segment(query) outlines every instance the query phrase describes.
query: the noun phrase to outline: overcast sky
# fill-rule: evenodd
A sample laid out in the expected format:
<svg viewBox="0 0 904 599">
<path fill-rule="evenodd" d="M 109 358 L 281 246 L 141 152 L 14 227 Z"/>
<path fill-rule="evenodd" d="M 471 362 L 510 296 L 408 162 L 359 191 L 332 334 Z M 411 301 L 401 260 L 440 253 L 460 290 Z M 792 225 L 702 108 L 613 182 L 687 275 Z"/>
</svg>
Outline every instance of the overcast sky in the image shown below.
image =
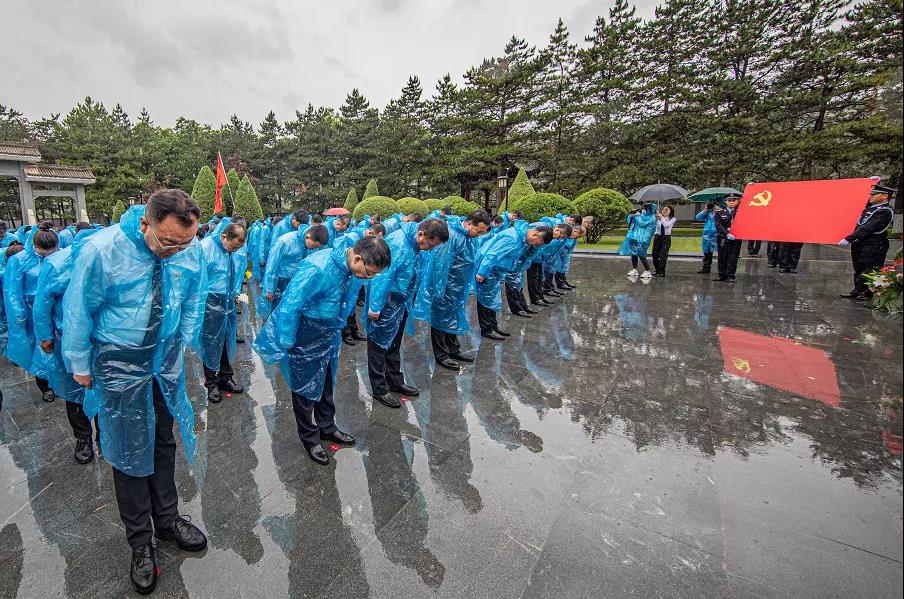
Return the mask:
<svg viewBox="0 0 904 599">
<path fill-rule="evenodd" d="M 512 33 L 537 46 L 545 45 L 559 17 L 564 19 L 575 42 L 591 31 L 597 14 L 607 14 L 612 1 L 564 0 L 304 0 L 289 1 L 137 0 L 4 0 L 0 9 L 4 23 L 0 46 L 3 63 L 0 103 L 16 108 L 32 119 L 67 110 L 87 95 L 112 107 L 117 101 L 133 116 L 146 106 L 156 124 L 171 125 L 181 115 L 218 126 L 233 113 L 257 125 L 271 108 L 282 122 L 309 103 L 339 107 L 351 89 L 357 86 L 373 105 L 382 108 L 389 99 L 397 96 L 411 73 L 419 76 L 428 96 L 439 78 L 448 71 L 458 81 L 469 66 L 478 64 L 484 56 L 499 56 Z M 655 0 L 639 0 L 638 16 L 651 17 Z"/>
</svg>

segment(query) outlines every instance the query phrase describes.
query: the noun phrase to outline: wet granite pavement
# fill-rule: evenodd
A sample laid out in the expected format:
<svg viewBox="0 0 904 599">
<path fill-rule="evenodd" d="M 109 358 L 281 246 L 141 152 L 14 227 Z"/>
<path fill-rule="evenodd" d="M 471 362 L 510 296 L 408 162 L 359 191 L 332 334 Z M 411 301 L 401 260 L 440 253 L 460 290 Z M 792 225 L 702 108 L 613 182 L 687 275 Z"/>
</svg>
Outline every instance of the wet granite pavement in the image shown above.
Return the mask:
<svg viewBox="0 0 904 599">
<path fill-rule="evenodd" d="M 850 284 L 850 267 L 836 248 L 807 248 L 799 275 L 782 275 L 766 268 L 765 259 L 743 259 L 733 287 L 694 273 L 698 262 L 672 260 L 666 280 L 629 282 L 625 258 L 575 258 L 570 279 L 580 287 L 530 321 L 504 315 L 502 325 L 514 335 L 503 343 L 466 337 L 464 347 L 476 349 L 477 363 L 458 374 L 433 367 L 427 330 L 404 340 L 403 369 L 422 394 L 393 411 L 369 399 L 365 344 L 342 349 L 336 399 L 339 425 L 359 438 L 357 447 L 336 451 L 334 463 L 324 469 L 308 461 L 297 437 L 289 392 L 275 368 L 263 366 L 248 344 L 239 346 L 236 370 L 248 392 L 208 407 L 199 362 L 193 355 L 187 372 L 199 443 L 193 465 L 177 453 L 177 480 L 182 510 L 209 534 L 209 549 L 201 556 L 159 544 L 162 573 L 155 597 L 885 597 L 902 595 L 902 323 L 874 316 L 863 304 L 836 299 Z M 128 581 L 129 553 L 113 494 L 111 469 L 103 460 L 81 467 L 72 460 L 73 443 L 61 401 L 44 405 L 33 381 L 2 359 L 0 379 L 5 400 L 0 419 L 0 597 L 119 597 L 132 595 Z M 241 328 L 251 341 L 255 317 L 246 311 Z"/>
</svg>

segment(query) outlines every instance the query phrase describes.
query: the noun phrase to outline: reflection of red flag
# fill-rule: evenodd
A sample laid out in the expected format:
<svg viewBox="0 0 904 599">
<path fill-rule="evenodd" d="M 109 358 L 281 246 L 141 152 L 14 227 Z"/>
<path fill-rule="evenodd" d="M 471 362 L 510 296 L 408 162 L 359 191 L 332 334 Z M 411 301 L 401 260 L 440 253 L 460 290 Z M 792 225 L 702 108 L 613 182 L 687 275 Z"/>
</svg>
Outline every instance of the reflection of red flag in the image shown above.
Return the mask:
<svg viewBox="0 0 904 599">
<path fill-rule="evenodd" d="M 737 239 L 744 239 L 814 243 L 836 243 L 853 231 L 858 217 L 869 197 L 871 187 L 877 182 L 873 178 L 762 183 L 753 183 L 746 186 L 737 214 L 731 227 L 731 232 Z"/>
<path fill-rule="evenodd" d="M 835 368 L 825 352 L 819 349 L 801 344 L 791 339 L 760 335 L 722 326 L 719 330 L 719 336 L 725 372 L 779 389 L 822 402 L 833 407 L 840 406 L 840 395 Z"/>
<path fill-rule="evenodd" d="M 216 172 L 216 193 L 213 214 L 218 214 L 223 211 L 222 192 L 222 186 L 228 184 L 228 180 L 222 158 L 219 152 L 218 153 Z"/>
</svg>

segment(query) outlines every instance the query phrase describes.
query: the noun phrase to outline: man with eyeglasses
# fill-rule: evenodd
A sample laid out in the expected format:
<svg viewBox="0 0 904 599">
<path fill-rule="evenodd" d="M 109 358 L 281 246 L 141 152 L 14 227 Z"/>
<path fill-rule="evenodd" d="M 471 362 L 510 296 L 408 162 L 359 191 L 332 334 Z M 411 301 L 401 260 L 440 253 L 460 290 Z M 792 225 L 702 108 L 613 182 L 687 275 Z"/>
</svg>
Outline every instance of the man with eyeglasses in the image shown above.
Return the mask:
<svg viewBox="0 0 904 599">
<path fill-rule="evenodd" d="M 154 590 L 159 573 L 152 537 L 174 543 L 184 551 L 201 551 L 207 546 L 206 536 L 178 511 L 178 492 L 174 478 L 176 444 L 173 432 L 173 422 L 177 420 L 183 445 L 191 462 L 195 445 L 193 410 L 185 391 L 184 343 L 197 347 L 207 293 L 205 258 L 195 237 L 201 212 L 193 199 L 182 190 L 166 189 L 152 193 L 147 205 L 131 207 L 116 226 L 107 228 L 88 238 L 75 262 L 64 300 L 63 358 L 77 382 L 87 388 L 83 410 L 89 418 L 98 415 L 104 461 L 111 463 L 118 507 L 132 551 L 131 584 L 141 594 Z"/>
<path fill-rule="evenodd" d="M 299 437 L 310 459 L 321 465 L 329 464 L 329 458 L 321 443 L 327 441 L 343 446 L 355 445 L 354 437 L 338 429 L 335 423 L 335 406 L 333 397 L 340 345 L 340 332 L 356 303 L 358 288 L 352 279 L 372 279 L 390 265 L 390 253 L 385 241 L 376 237 L 363 237 L 351 246 L 344 243 L 337 244 L 334 248 L 313 253 L 302 261 L 277 306 L 254 341 L 253 348 L 266 364 L 279 362 L 284 377 L 290 387 Z"/>
</svg>

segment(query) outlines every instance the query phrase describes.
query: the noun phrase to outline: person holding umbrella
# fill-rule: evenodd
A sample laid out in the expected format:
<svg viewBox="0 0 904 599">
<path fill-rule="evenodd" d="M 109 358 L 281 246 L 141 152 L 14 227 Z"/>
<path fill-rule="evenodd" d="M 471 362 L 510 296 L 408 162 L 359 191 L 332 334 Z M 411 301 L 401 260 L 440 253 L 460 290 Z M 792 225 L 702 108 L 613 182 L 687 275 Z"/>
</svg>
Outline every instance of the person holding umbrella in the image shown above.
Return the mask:
<svg viewBox="0 0 904 599">
<path fill-rule="evenodd" d="M 636 277 L 638 273 L 638 261 L 642 264 L 645 270 L 641 278 L 652 278 L 650 266 L 646 258 L 647 250 L 653 235 L 656 223 L 656 209 L 655 204 L 647 203 L 640 208 L 634 210 L 627 216 L 628 232 L 617 253 L 622 256 L 631 256 L 632 270 L 628 272 L 628 277 Z"/>
</svg>

